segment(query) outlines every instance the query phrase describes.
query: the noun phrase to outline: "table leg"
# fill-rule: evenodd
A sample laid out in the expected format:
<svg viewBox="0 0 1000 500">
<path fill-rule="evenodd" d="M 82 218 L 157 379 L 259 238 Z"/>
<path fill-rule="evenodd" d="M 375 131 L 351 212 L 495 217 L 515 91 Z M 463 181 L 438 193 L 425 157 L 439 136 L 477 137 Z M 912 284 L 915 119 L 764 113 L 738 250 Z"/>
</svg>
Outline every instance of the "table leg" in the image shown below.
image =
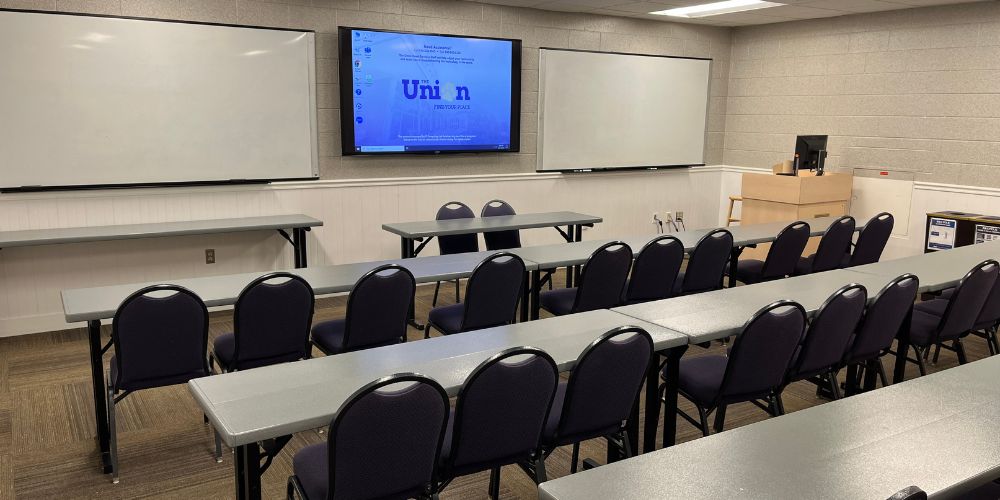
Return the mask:
<svg viewBox="0 0 1000 500">
<path fill-rule="evenodd" d="M 540 303 L 539 299 L 540 293 L 540 270 L 531 270 L 530 301 L 530 320 L 535 320 L 539 319 L 540 313 Z"/>
<path fill-rule="evenodd" d="M 414 241 L 405 237 L 401 237 L 401 258 L 403 259 L 412 258 L 414 255 Z"/>
<path fill-rule="evenodd" d="M 573 234 L 574 238 L 574 242 L 581 242 L 582 240 L 583 225 L 576 225 Z M 574 281 L 578 284 L 580 281 L 580 277 L 582 266 L 573 266 Z"/>
<path fill-rule="evenodd" d="M 307 267 L 306 238 L 306 228 L 293 228 L 292 239 L 294 257 L 294 267 L 297 269 Z"/>
<path fill-rule="evenodd" d="M 740 247 L 736 246 L 738 247 L 734 247 L 731 253 L 729 269 L 729 282 L 728 286 L 731 288 L 736 286 L 736 271 L 738 264 L 739 258 L 743 251 L 744 251 L 744 247 Z"/>
<path fill-rule="evenodd" d="M 260 500 L 262 496 L 260 480 L 261 479 L 260 464 L 260 450 L 257 443 L 251 443 L 246 445 L 238 446 L 235 451 L 235 458 L 234 463 L 235 469 L 236 491 L 236 496 L 237 500 Z"/>
<path fill-rule="evenodd" d="M 667 359 L 665 377 L 663 440 L 663 448 L 673 446 L 676 442 L 676 430 L 679 377 L 679 362 L 689 346 L 685 345 L 666 350 Z M 658 379 L 654 377 L 652 390 L 647 386 L 646 431 L 644 438 L 644 452 L 654 451 L 657 418 L 650 419 L 650 400 L 654 400 L 654 407 L 659 408 L 655 393 L 651 398 L 650 391 L 656 392 L 656 383 Z"/>
<path fill-rule="evenodd" d="M 905 377 L 906 358 L 910 349 L 909 334 L 911 326 L 911 319 L 913 310 L 912 305 L 903 322 L 897 335 L 897 343 L 896 358 L 894 368 L 892 384 L 901 383 Z"/>
<path fill-rule="evenodd" d="M 88 324 L 88 330 L 91 371 L 94 397 L 96 424 L 96 432 L 101 458 L 102 471 L 107 474 L 111 472 L 110 449 L 110 433 L 107 409 L 107 402 L 106 387 L 104 375 L 101 336 L 101 320 L 90 320 Z"/>
<path fill-rule="evenodd" d="M 571 288 L 574 286 L 574 282 L 575 266 L 567 266 L 566 269 L 565 283 L 566 288 Z M 567 227 L 569 238 L 568 238 L 571 243 L 577 241 L 575 234 L 576 226 L 571 226 Z"/>
<path fill-rule="evenodd" d="M 522 279 L 522 286 L 520 304 L 520 310 L 519 321 L 524 322 L 529 321 L 530 317 L 531 288 L 530 284 L 531 276 L 531 272 L 526 271 Z"/>
</svg>

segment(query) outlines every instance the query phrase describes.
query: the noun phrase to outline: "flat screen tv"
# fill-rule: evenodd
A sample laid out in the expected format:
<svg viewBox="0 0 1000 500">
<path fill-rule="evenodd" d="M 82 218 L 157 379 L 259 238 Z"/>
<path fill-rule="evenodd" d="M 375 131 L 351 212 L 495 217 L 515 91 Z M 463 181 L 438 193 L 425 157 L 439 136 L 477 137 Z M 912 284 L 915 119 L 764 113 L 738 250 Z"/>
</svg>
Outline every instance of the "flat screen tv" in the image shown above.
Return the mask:
<svg viewBox="0 0 1000 500">
<path fill-rule="evenodd" d="M 340 27 L 339 31 L 342 147 L 344 155 L 427 154 L 485 152 L 518 152 L 519 145 L 521 40 L 399 32 Z"/>
</svg>

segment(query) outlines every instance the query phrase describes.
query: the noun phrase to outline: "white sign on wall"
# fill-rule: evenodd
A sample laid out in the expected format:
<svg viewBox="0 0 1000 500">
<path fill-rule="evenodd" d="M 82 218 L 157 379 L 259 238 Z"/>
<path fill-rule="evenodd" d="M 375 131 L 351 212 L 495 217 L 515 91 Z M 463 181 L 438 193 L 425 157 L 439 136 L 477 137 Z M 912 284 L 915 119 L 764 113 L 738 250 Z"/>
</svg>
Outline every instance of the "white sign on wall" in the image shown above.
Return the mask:
<svg viewBox="0 0 1000 500">
<path fill-rule="evenodd" d="M 929 224 L 927 239 L 927 249 L 936 250 L 945 250 L 954 248 L 955 244 L 957 221 L 953 219 L 948 219 L 932 217 Z"/>
</svg>

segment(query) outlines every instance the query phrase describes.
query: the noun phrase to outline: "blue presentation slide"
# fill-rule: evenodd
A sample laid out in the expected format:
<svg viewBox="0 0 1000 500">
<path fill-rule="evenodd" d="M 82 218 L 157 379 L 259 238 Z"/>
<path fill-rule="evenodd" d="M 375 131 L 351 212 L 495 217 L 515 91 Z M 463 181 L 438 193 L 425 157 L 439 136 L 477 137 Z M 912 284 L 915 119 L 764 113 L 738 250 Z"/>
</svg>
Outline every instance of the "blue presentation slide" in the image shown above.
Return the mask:
<svg viewBox="0 0 1000 500">
<path fill-rule="evenodd" d="M 451 150 L 510 150 L 512 42 L 508 41 L 355 30 L 352 34 L 352 55 L 355 149 L 361 153 Z"/>
</svg>

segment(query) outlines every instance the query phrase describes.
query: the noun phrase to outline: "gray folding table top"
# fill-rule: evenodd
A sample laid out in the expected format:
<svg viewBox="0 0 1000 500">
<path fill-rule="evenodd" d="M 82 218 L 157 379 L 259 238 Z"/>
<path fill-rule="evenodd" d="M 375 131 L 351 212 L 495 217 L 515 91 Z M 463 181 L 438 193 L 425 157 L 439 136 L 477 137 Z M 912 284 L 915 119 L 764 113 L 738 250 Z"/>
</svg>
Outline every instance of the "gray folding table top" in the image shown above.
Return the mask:
<svg viewBox="0 0 1000 500">
<path fill-rule="evenodd" d="M 323 226 L 323 221 L 300 214 L 220 219 L 167 222 L 63 228 L 11 231 L 0 231 L 0 248 L 4 248 L 98 241 L 118 240 L 190 235 L 301 228 Z"/>
<path fill-rule="evenodd" d="M 854 271 L 894 277 L 907 272 L 917 275 L 920 280 L 920 292 L 935 291 L 955 286 L 972 267 L 981 262 L 988 259 L 1000 260 L 1000 241 L 992 241 L 952 249 L 879 262 L 850 268 Z"/>
<path fill-rule="evenodd" d="M 523 229 L 601 223 L 603 218 L 574 212 L 547 212 L 545 213 L 529 213 L 506 216 L 479 217 L 436 221 L 424 221 L 389 223 L 381 225 L 383 229 L 403 237 L 411 239 L 446 235 L 476 233 Z"/>
<path fill-rule="evenodd" d="M 928 492 L 932 498 L 952 498 L 1000 476 L 1000 442 L 997 438 L 997 423 L 1000 419 L 1000 357 L 992 357 L 923 377 L 727 431 L 676 446 L 546 482 L 539 486 L 541 500 L 634 499 L 711 499 L 734 498 L 759 499 L 883 499 L 912 484 Z"/>
<path fill-rule="evenodd" d="M 543 349 L 554 358 L 561 370 L 569 370 L 586 346 L 602 334 L 616 327 L 631 325 L 643 327 L 651 334 L 658 350 L 686 344 L 687 340 L 683 335 L 606 310 L 588 312 L 439 337 L 383 347 L 195 379 L 188 383 L 192 393 L 224 440 L 229 446 L 237 446 L 328 425 L 347 397 L 364 385 L 381 377 L 401 372 L 417 372 L 435 379 L 453 396 L 474 368 L 494 354 L 508 348 L 526 345 Z"/>
<path fill-rule="evenodd" d="M 73 322 L 113 318 L 116 310 L 123 300 L 132 293 L 146 286 L 167 282 L 187 288 L 196 293 L 209 307 L 234 304 L 242 289 L 253 280 L 266 273 L 256 272 L 239 274 L 144 283 L 138 283 L 79 289 L 63 290 L 62 295 L 63 306 L 66 322 Z M 417 282 L 446 281 L 470 276 L 477 265 L 487 257 L 496 253 L 486 251 L 449 255 L 367 262 L 287 270 L 307 280 L 318 295 L 350 291 L 358 279 L 370 270 L 385 264 L 398 264 L 411 271 Z M 533 262 L 525 261 L 526 269 L 530 271 L 538 268 Z"/>
<path fill-rule="evenodd" d="M 757 310 L 775 301 L 785 299 L 794 300 L 802 305 L 810 314 L 814 313 L 833 292 L 850 283 L 857 283 L 866 287 L 870 301 L 893 277 L 856 272 L 848 269 L 831 271 L 709 292 L 614 308 L 615 311 L 683 333 L 691 337 L 691 343 L 699 343 L 738 334 L 746 323 Z"/>
</svg>

